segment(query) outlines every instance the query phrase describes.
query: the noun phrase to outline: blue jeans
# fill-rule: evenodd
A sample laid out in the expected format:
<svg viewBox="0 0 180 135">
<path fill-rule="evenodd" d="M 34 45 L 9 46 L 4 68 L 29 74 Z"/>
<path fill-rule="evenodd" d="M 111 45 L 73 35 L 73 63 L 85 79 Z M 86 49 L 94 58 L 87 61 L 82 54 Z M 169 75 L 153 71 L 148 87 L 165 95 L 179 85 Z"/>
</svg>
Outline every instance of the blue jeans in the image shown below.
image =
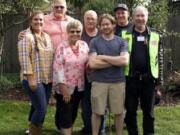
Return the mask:
<svg viewBox="0 0 180 135">
<path fill-rule="evenodd" d="M 22 81 L 23 87 L 27 93 L 31 101 L 31 109 L 29 113 L 29 121 L 37 126 L 41 125 L 43 123 L 45 116 L 47 108 L 48 103 L 51 93 L 52 88 L 52 84 L 51 83 L 47 84 L 42 83 L 38 83 L 36 91 L 33 92 L 30 88 L 27 80 L 24 80 Z"/>
<path fill-rule="evenodd" d="M 85 82 L 85 89 L 83 98 L 81 103 L 82 107 L 82 118 L 84 125 L 84 130 L 88 132 L 91 132 L 91 116 L 92 112 L 91 107 L 91 103 L 90 99 L 91 95 L 91 83 L 88 82 L 87 78 L 84 79 L 86 79 Z M 103 115 L 102 115 L 101 119 L 100 132 L 105 132 L 105 122 L 106 114 L 105 114 Z"/>
</svg>

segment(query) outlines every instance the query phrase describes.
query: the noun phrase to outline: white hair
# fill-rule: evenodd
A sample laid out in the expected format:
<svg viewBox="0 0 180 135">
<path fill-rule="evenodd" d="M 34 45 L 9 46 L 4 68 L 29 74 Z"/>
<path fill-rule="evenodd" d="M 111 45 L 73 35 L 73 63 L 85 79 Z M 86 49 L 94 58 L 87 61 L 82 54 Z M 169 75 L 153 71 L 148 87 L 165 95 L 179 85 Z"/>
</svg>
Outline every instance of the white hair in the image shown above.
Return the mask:
<svg viewBox="0 0 180 135">
<path fill-rule="evenodd" d="M 83 26 L 81 22 L 79 20 L 75 19 L 72 20 L 68 23 L 66 28 L 67 32 L 71 32 L 69 31 L 73 28 L 80 28 L 81 32 L 83 30 Z"/>
<path fill-rule="evenodd" d="M 67 7 L 66 3 L 66 0 L 53 0 L 52 3 L 53 7 L 56 3 L 63 3 L 65 7 L 66 5 Z"/>
<path fill-rule="evenodd" d="M 96 19 L 98 17 L 97 13 L 93 10 L 88 10 L 84 13 L 84 17 L 90 14 L 91 15 L 93 15 Z"/>
<path fill-rule="evenodd" d="M 148 18 L 148 12 L 147 8 L 143 7 L 145 6 L 139 5 L 133 10 L 133 16 L 139 11 L 143 11 Z"/>
</svg>

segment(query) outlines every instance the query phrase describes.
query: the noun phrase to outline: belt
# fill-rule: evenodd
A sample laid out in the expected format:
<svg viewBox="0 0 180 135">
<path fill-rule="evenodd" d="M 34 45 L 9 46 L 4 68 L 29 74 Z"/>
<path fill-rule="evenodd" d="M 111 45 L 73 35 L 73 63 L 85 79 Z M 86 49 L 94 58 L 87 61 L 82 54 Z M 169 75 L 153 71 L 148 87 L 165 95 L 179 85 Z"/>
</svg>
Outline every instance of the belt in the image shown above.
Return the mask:
<svg viewBox="0 0 180 135">
<path fill-rule="evenodd" d="M 132 78 L 140 80 L 146 80 L 144 79 L 148 80 L 146 79 L 152 79 L 151 75 L 150 75 L 147 73 L 134 72 L 136 73 L 132 74 L 133 75 L 129 77 Z"/>
</svg>

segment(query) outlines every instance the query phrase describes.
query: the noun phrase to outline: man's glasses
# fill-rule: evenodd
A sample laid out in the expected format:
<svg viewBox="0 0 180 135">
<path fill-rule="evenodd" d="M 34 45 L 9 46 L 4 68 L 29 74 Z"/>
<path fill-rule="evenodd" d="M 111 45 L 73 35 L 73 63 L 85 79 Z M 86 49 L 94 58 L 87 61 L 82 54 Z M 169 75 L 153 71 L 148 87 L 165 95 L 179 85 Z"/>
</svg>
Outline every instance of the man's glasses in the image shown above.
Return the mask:
<svg viewBox="0 0 180 135">
<path fill-rule="evenodd" d="M 78 34 L 82 31 L 78 30 L 70 30 L 71 35 L 72 34 L 77 33 Z"/>
<path fill-rule="evenodd" d="M 66 7 L 62 6 L 54 6 L 55 9 L 60 9 L 58 8 L 63 9 Z"/>
</svg>

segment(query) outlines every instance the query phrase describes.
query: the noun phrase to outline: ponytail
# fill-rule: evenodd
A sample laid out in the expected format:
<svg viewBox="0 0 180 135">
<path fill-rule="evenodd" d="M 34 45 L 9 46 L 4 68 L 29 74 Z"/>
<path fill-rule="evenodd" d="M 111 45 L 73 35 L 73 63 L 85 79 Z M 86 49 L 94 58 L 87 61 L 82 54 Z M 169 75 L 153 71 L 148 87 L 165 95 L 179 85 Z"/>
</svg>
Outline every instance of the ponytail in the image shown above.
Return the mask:
<svg viewBox="0 0 180 135">
<path fill-rule="evenodd" d="M 39 52 L 39 49 L 37 43 L 37 38 L 33 29 L 32 28 L 31 26 L 30 28 L 31 32 L 33 36 L 35 43 L 35 51 Z"/>
</svg>

